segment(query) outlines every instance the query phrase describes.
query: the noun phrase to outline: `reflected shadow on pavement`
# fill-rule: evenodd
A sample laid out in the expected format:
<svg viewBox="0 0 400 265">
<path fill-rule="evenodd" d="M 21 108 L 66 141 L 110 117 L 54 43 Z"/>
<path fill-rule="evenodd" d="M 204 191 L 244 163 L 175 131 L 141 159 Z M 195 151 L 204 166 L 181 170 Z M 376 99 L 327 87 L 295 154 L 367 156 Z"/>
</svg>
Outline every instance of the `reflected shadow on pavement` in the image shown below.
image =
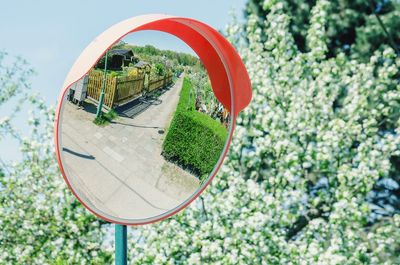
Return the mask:
<svg viewBox="0 0 400 265">
<path fill-rule="evenodd" d="M 150 106 L 159 105 L 163 103 L 163 101 L 159 99 L 160 96 L 171 89 L 169 87 L 162 90 L 156 91 L 148 95 L 140 97 L 128 103 L 116 108 L 115 110 L 118 114 L 119 116 L 129 118 L 134 118 L 149 108 Z M 156 93 L 160 93 L 157 96 Z"/>
<path fill-rule="evenodd" d="M 85 111 L 92 114 L 96 114 L 97 110 L 97 106 L 92 103 L 87 102 L 83 102 L 81 106 L 82 106 Z"/>
<path fill-rule="evenodd" d="M 152 97 L 142 97 L 144 98 L 139 98 L 132 101 L 120 107 L 118 107 L 114 110 L 118 113 L 119 116 L 129 118 L 133 118 L 140 114 L 149 108 L 150 106 L 155 105 L 159 105 L 163 102 L 162 101 L 156 98 Z"/>
<path fill-rule="evenodd" d="M 86 159 L 94 160 L 95 158 L 95 157 L 91 155 L 87 155 L 76 152 L 69 149 L 65 147 L 64 146 L 62 150 L 73 155 Z"/>
<path fill-rule="evenodd" d="M 127 126 L 129 126 L 137 128 L 154 129 L 163 130 L 163 128 L 159 127 L 149 126 L 139 125 L 124 123 L 116 121 L 112 121 L 109 123 L 122 125 Z"/>
</svg>

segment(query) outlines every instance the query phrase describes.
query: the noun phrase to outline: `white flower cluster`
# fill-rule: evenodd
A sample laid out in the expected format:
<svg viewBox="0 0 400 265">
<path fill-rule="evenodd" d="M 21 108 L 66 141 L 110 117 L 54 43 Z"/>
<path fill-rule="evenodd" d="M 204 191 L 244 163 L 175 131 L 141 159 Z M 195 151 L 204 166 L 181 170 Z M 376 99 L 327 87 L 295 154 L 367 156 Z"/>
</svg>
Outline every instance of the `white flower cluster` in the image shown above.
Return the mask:
<svg viewBox="0 0 400 265">
<path fill-rule="evenodd" d="M 130 260 L 136 264 L 373 264 L 388 264 L 399 262 L 396 252 L 399 246 L 397 241 L 400 231 L 398 215 L 367 227 L 367 217 L 371 210 L 365 198 L 378 179 L 389 175 L 391 168 L 390 157 L 399 155 L 400 145 L 400 85 L 394 77 L 399 75 L 400 61 L 391 49 L 376 53 L 367 64 L 354 61 L 341 54 L 334 58 L 326 58 L 325 26 L 326 18 L 329 14 L 329 1 L 321 0 L 314 6 L 307 40 L 309 52 L 303 53 L 298 50 L 288 29 L 290 18 L 283 13 L 283 5 L 278 1 L 265 1 L 270 12 L 266 20 L 266 33 L 257 27 L 257 18 L 250 15 L 246 29 L 248 45 L 238 48 L 245 62 L 253 84 L 253 99 L 251 104 L 239 117 L 235 135 L 229 155 L 219 174 L 205 193 L 191 207 L 174 217 L 156 224 L 137 229 L 143 237 L 145 242 L 130 245 Z M 236 42 L 241 28 L 235 24 L 228 28 L 229 39 Z M 263 32 L 267 39 L 265 43 L 261 42 Z"/>
<path fill-rule="evenodd" d="M 229 40 L 236 45 L 246 65 L 253 84 L 253 101 L 239 116 L 231 149 L 219 174 L 205 193 L 188 208 L 175 216 L 157 224 L 136 228 L 129 246 L 129 262 L 135 264 L 399 264 L 400 214 L 385 218 L 373 224 L 368 223 L 368 217 L 372 210 L 366 199 L 378 180 L 389 176 L 393 170 L 391 158 L 400 156 L 400 86 L 398 81 L 400 62 L 391 48 L 374 54 L 368 63 L 360 63 L 341 54 L 333 58 L 327 58 L 325 24 L 330 9 L 328 1 L 318 0 L 313 10 L 307 42 L 309 52 L 300 53 L 288 29 L 291 19 L 284 13 L 283 4 L 278 0 L 264 0 L 264 7 L 269 10 L 265 31 L 258 27 L 258 17 L 250 15 L 244 33 L 240 24 L 235 23 L 227 29 Z M 104 239 L 101 223 L 80 205 L 67 189 L 58 171 L 53 152 L 52 127 L 55 112 L 35 97 L 27 98 L 43 115 L 33 112 L 30 121 L 32 135 L 28 138 L 20 137 L 12 126 L 12 118 L 0 118 L 0 136 L 8 133 L 16 136 L 21 143 L 24 154 L 22 162 L 0 170 L 0 264 L 92 264 L 112 263 L 112 252 L 101 244 Z M 18 93 L 12 85 L 0 92 L 0 105 Z M 0 63 L 5 54 L 0 53 Z"/>
<path fill-rule="evenodd" d="M 0 83 L 9 88 L 4 91 L 0 89 L 0 107 L 12 99 L 13 112 L 11 112 L 10 117 L 0 117 L 0 141 L 9 136 L 19 142 L 23 156 L 20 160 L 8 165 L 1 158 L 0 169 L 0 264 L 87 264 L 91 262 L 110 260 L 111 255 L 109 251 L 102 249 L 102 244 L 104 232 L 100 229 L 101 225 L 97 218 L 84 209 L 68 190 L 61 176 L 55 159 L 53 139 L 54 109 L 46 106 L 45 102 L 36 95 L 29 96 L 28 91 L 22 87 L 27 84 L 25 68 L 8 67 L 1 64 L 1 60 L 7 55 L 0 53 Z M 18 116 L 24 104 L 28 105 L 33 109 L 27 122 L 31 129 L 29 136 L 24 136 L 13 123 Z M 14 77 L 19 75 L 19 79 Z"/>
</svg>

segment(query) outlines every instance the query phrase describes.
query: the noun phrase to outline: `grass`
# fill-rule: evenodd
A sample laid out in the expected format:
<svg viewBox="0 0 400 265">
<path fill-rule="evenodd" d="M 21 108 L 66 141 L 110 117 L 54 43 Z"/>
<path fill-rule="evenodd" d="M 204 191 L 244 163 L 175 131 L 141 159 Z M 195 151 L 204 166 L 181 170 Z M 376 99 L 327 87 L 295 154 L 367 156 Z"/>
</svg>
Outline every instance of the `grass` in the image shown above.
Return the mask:
<svg viewBox="0 0 400 265">
<path fill-rule="evenodd" d="M 108 125 L 111 121 L 118 118 L 118 114 L 112 109 L 105 114 L 103 113 L 98 117 L 95 118 L 93 122 L 95 124 L 99 126 L 104 126 Z"/>
</svg>

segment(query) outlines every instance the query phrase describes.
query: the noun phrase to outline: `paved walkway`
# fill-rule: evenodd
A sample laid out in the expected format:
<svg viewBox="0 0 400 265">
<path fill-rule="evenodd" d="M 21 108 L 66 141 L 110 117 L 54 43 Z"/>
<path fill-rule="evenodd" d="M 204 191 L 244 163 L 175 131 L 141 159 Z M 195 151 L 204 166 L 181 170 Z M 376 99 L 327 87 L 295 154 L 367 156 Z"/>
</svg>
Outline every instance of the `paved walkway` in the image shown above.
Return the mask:
<svg viewBox="0 0 400 265">
<path fill-rule="evenodd" d="M 88 109 L 84 110 L 68 102 L 65 105 L 62 121 L 62 130 L 61 141 L 63 149 L 62 153 L 68 176 L 74 188 L 81 194 L 87 194 L 84 200 L 91 208 L 95 208 L 101 214 L 107 213 L 113 216 L 125 219 L 142 219 L 156 216 L 176 207 L 196 191 L 199 186 L 199 182 L 197 178 L 178 167 L 164 160 L 161 155 L 163 139 L 177 105 L 182 84 L 183 77 L 180 77 L 174 86 L 159 97 L 157 101 L 135 117 L 120 117 L 105 127 L 96 126 L 92 122 L 95 116 L 94 111 Z"/>
</svg>

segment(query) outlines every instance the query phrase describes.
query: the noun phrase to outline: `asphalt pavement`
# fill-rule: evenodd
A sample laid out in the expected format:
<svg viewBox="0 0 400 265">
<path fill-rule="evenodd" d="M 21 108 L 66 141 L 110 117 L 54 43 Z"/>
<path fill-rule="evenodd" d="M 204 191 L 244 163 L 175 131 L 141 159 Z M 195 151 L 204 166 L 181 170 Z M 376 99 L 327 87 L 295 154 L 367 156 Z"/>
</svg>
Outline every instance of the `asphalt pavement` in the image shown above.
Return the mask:
<svg viewBox="0 0 400 265">
<path fill-rule="evenodd" d="M 175 111 L 179 98 L 179 93 L 182 87 L 183 76 L 177 80 L 175 85 L 167 90 L 159 97 L 148 97 L 137 100 L 117 109 L 120 117 L 103 127 L 98 126 L 93 123 L 95 112 L 93 107 L 80 108 L 69 102 L 65 103 L 61 123 L 62 128 L 61 139 L 62 160 L 69 179 L 74 189 L 86 203 L 98 213 L 125 219 L 143 219 L 159 215 L 178 206 L 197 190 L 199 186 L 199 182 L 197 178 L 173 164 L 166 161 L 161 154 L 163 138 Z"/>
</svg>

